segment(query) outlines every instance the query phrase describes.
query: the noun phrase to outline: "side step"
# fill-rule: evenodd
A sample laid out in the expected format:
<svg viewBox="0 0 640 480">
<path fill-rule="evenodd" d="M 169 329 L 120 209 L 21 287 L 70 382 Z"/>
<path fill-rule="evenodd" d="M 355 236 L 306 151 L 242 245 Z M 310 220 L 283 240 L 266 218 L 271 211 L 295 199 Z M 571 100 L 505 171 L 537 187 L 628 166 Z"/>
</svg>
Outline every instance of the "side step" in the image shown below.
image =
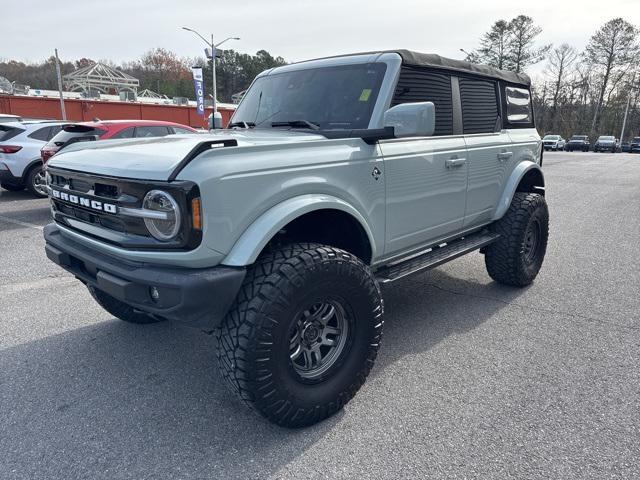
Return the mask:
<svg viewBox="0 0 640 480">
<path fill-rule="evenodd" d="M 386 283 L 394 281 L 409 275 L 433 268 L 468 253 L 490 244 L 499 238 L 499 234 L 486 231 L 481 231 L 449 242 L 440 244 L 418 253 L 412 256 L 387 265 L 376 271 L 377 280 L 381 283 Z"/>
</svg>

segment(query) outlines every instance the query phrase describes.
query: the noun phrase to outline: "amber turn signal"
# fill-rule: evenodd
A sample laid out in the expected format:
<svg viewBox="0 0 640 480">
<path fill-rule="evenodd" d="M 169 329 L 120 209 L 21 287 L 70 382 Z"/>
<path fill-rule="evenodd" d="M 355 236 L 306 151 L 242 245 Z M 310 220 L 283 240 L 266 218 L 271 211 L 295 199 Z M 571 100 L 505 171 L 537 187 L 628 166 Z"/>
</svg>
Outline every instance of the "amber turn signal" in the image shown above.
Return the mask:
<svg viewBox="0 0 640 480">
<path fill-rule="evenodd" d="M 192 199 L 191 204 L 192 223 L 192 227 L 197 230 L 202 230 L 201 204 L 201 201 L 199 197 Z"/>
</svg>

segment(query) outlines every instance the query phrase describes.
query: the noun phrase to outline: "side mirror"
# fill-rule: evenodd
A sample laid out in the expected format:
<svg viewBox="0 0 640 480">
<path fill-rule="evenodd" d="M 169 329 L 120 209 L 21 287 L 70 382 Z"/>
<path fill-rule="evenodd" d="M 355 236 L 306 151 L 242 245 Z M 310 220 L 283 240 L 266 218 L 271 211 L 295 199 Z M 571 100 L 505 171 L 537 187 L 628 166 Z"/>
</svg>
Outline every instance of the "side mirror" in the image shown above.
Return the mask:
<svg viewBox="0 0 640 480">
<path fill-rule="evenodd" d="M 435 105 L 431 102 L 418 102 L 412 103 L 399 104 L 391 108 L 384 113 L 384 127 L 391 127 L 394 129 L 395 137 L 424 136 L 429 136 L 433 135 L 435 126 Z"/>
</svg>

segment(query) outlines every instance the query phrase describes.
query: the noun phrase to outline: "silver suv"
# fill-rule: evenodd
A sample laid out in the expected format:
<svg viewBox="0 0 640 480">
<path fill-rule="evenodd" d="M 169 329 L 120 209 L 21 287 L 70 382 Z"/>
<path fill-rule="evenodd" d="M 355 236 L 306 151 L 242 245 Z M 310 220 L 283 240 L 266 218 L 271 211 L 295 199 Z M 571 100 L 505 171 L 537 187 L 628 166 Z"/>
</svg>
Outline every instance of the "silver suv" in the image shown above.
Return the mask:
<svg viewBox="0 0 640 480">
<path fill-rule="evenodd" d="M 216 332 L 220 372 L 237 396 L 273 422 L 288 427 L 308 426 L 335 413 L 355 395 L 373 366 L 381 340 L 383 324 L 382 285 L 478 250 L 483 254 L 489 276 L 498 282 L 519 287 L 532 283 L 542 265 L 548 239 L 548 217 L 541 164 L 543 147 L 535 128 L 528 77 L 470 63 L 406 51 L 385 51 L 313 60 L 265 71 L 254 80 L 234 115 L 229 129 L 205 135 L 99 142 L 70 147 L 49 162 L 47 176 L 55 222 L 45 228 L 47 256 L 84 282 L 97 302 L 115 317 L 134 323 L 150 323 L 171 319 Z"/>
<path fill-rule="evenodd" d="M 66 123 L 53 121 L 27 121 L 21 122 L 14 122 L 0 123 L 0 185 L 3 189 L 11 191 L 19 191 L 26 188 L 34 195 L 46 198 L 47 193 L 40 150 L 49 140 L 59 132 Z"/>
</svg>

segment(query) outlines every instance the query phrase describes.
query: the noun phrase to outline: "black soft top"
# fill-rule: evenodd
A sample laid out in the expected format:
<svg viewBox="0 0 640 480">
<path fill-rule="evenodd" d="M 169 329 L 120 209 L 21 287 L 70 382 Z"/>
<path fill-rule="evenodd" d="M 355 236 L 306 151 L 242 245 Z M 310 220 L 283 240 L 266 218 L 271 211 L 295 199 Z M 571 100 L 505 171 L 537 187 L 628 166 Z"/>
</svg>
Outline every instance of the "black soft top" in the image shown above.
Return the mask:
<svg viewBox="0 0 640 480">
<path fill-rule="evenodd" d="M 406 50 L 392 50 L 380 53 L 390 53 L 394 52 L 400 55 L 404 64 L 415 66 L 423 66 L 434 67 L 482 76 L 502 80 L 511 83 L 529 87 L 531 83 L 530 77 L 526 74 L 503 70 L 498 69 L 487 65 L 476 64 L 462 60 L 452 59 L 435 54 L 430 54 L 422 53 Z"/>
<path fill-rule="evenodd" d="M 497 79 L 510 83 L 523 86 L 527 88 L 532 84 L 529 76 L 523 73 L 517 73 L 510 71 L 502 70 L 486 65 L 476 64 L 462 60 L 451 59 L 435 54 L 431 54 L 416 52 L 404 49 L 398 49 L 396 50 L 391 50 L 364 52 L 340 55 L 324 58 L 330 58 L 361 55 L 368 55 L 390 53 L 395 53 L 401 56 L 404 65 L 430 67 L 470 74 Z"/>
</svg>

